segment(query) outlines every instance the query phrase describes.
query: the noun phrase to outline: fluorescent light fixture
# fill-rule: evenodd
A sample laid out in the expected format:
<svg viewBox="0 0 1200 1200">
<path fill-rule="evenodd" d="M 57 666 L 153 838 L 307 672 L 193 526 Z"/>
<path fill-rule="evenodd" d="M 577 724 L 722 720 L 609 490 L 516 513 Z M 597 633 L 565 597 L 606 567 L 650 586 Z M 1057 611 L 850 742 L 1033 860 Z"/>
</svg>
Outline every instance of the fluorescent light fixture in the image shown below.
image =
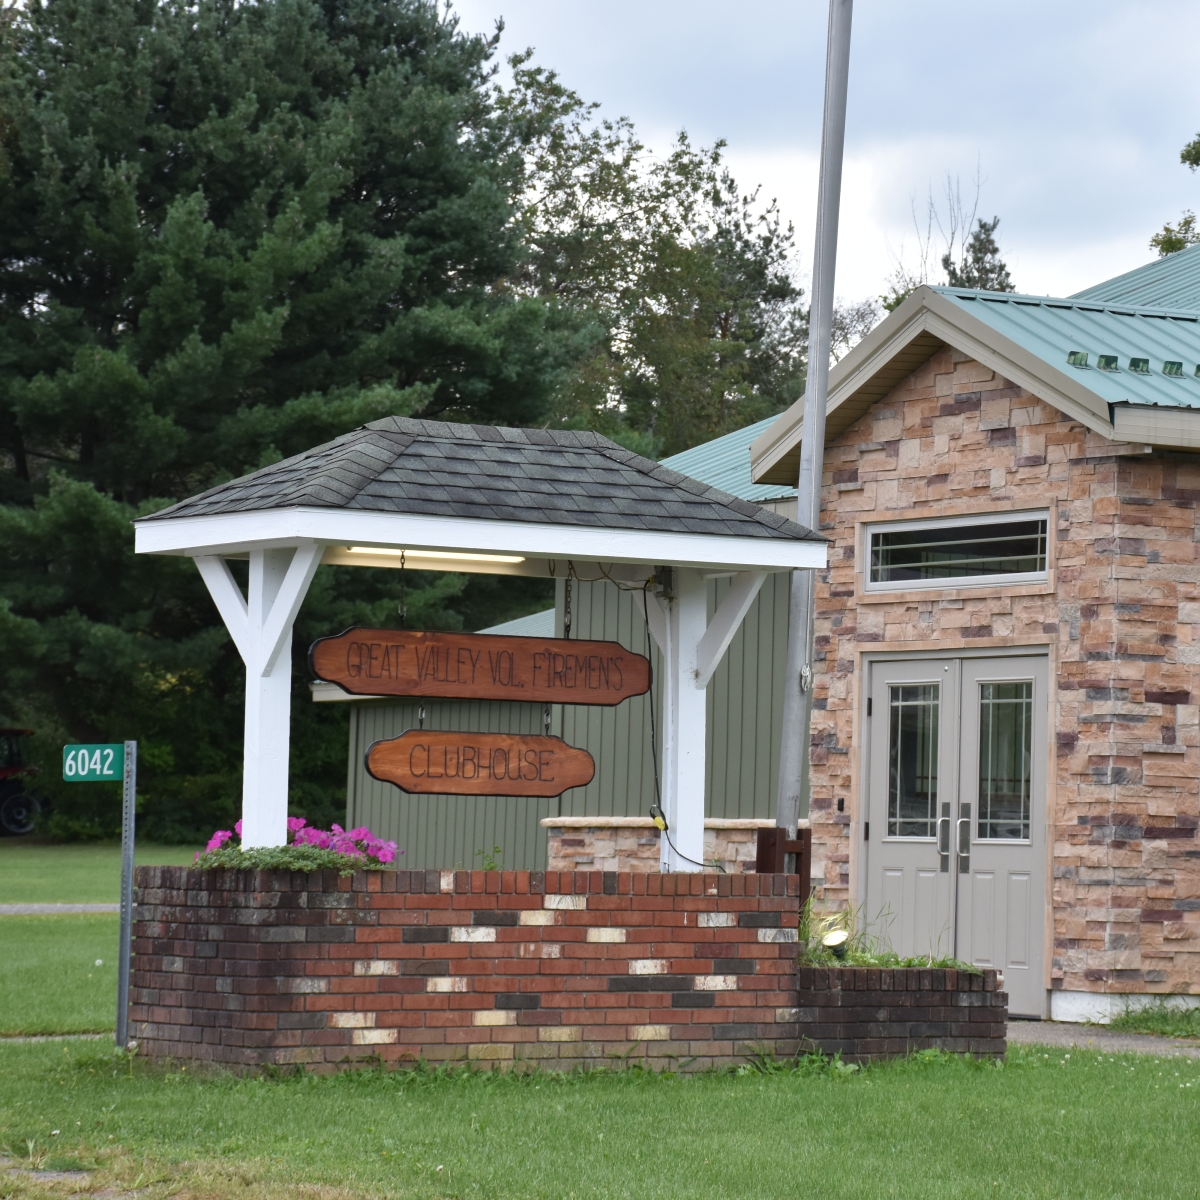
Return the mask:
<svg viewBox="0 0 1200 1200">
<path fill-rule="evenodd" d="M 517 564 L 525 562 L 524 556 L 488 554 L 481 553 L 385 548 L 356 546 L 347 547 L 348 553 L 378 556 L 402 557 L 408 560 L 427 560 Z"/>
</svg>

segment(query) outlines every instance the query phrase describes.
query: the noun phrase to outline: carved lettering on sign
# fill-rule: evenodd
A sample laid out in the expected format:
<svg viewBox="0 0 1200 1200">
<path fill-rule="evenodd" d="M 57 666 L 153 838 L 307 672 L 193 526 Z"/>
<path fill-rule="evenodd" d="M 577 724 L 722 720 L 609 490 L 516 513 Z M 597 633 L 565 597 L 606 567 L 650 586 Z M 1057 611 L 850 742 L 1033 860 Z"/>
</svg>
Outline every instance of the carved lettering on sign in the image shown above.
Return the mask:
<svg viewBox="0 0 1200 1200">
<path fill-rule="evenodd" d="M 353 629 L 337 636 L 317 640 L 310 649 L 310 665 L 317 678 L 337 684 L 350 694 L 466 699 L 507 700 L 612 706 L 650 689 L 650 661 L 615 642 L 437 632 Z"/>
<path fill-rule="evenodd" d="M 382 781 L 393 783 L 404 791 L 419 794 L 552 797 L 591 781 L 595 772 L 594 760 L 587 751 L 572 747 L 556 736 L 494 734 L 409 730 L 398 737 L 375 742 L 366 753 L 367 773 Z"/>
</svg>

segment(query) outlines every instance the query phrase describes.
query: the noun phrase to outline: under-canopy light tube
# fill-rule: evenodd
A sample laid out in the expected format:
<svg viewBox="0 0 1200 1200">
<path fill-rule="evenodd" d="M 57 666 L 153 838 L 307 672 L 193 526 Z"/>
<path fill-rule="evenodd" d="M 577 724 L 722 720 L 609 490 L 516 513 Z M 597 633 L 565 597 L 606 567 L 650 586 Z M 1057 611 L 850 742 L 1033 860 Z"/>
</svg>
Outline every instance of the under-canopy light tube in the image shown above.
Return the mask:
<svg viewBox="0 0 1200 1200">
<path fill-rule="evenodd" d="M 410 559 L 450 560 L 468 562 L 482 562 L 516 564 L 523 563 L 526 559 L 522 556 L 464 552 L 387 548 L 356 546 L 351 546 L 347 548 L 348 553 L 381 556 L 403 557 Z"/>
</svg>

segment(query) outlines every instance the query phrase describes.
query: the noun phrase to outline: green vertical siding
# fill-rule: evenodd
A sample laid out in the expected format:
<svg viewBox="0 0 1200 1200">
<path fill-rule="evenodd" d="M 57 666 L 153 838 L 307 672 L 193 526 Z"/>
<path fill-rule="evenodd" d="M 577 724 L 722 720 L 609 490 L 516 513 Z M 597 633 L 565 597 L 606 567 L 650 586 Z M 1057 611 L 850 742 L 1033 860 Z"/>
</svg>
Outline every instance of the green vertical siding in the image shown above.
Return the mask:
<svg viewBox="0 0 1200 1200">
<path fill-rule="evenodd" d="M 540 819 L 558 813 L 558 800 L 543 798 L 408 795 L 395 786 L 370 778 L 363 765 L 368 748 L 377 740 L 396 736 L 418 725 L 418 702 L 354 702 L 350 733 L 348 820 L 354 825 L 365 824 L 380 835 L 394 840 L 406 851 L 399 864 L 405 868 L 469 868 L 480 864 L 475 852 L 501 846 L 505 869 L 545 869 L 546 833 L 539 826 Z M 439 701 L 426 703 L 426 729 L 521 733 L 542 733 L 544 706 L 498 702 Z M 552 733 L 561 719 L 552 707 Z"/>
<path fill-rule="evenodd" d="M 649 696 L 635 697 L 614 708 L 567 706 L 552 709 L 552 730 L 572 745 L 587 749 L 596 760 L 596 778 L 558 799 L 409 796 L 368 776 L 362 763 L 367 749 L 377 739 L 395 736 L 416 724 L 417 703 L 372 701 L 352 704 L 347 818 L 395 839 L 406 849 L 403 866 L 441 868 L 472 865 L 476 850 L 502 845 L 506 869 L 542 869 L 546 860 L 546 834 L 538 822 L 551 815 L 644 815 L 655 796 Z M 789 576 L 769 576 L 708 687 L 706 815 L 727 818 L 768 817 L 774 814 L 781 736 L 783 672 L 786 661 Z M 648 646 L 640 591 L 625 591 L 604 580 L 572 583 L 573 637 L 614 640 L 639 654 Z M 538 733 L 543 729 L 543 706 L 497 702 L 429 702 L 426 725 L 433 729 Z M 652 648 L 655 683 L 652 691 L 661 761 L 660 655 Z M 709 616 L 729 587 L 727 580 L 710 583 Z M 565 586 L 558 582 L 557 633 L 562 634 Z"/>
</svg>

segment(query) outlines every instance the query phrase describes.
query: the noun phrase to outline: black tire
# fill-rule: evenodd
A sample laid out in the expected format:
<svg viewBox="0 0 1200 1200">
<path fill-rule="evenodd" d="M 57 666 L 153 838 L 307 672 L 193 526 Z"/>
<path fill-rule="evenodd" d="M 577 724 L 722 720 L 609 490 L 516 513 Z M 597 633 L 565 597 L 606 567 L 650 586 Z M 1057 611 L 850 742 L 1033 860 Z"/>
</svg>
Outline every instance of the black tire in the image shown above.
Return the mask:
<svg viewBox="0 0 1200 1200">
<path fill-rule="evenodd" d="M 21 789 L 7 792 L 0 799 L 0 832 L 8 836 L 24 836 L 34 831 L 36 820 L 41 810 L 39 802 L 31 795 Z"/>
</svg>

